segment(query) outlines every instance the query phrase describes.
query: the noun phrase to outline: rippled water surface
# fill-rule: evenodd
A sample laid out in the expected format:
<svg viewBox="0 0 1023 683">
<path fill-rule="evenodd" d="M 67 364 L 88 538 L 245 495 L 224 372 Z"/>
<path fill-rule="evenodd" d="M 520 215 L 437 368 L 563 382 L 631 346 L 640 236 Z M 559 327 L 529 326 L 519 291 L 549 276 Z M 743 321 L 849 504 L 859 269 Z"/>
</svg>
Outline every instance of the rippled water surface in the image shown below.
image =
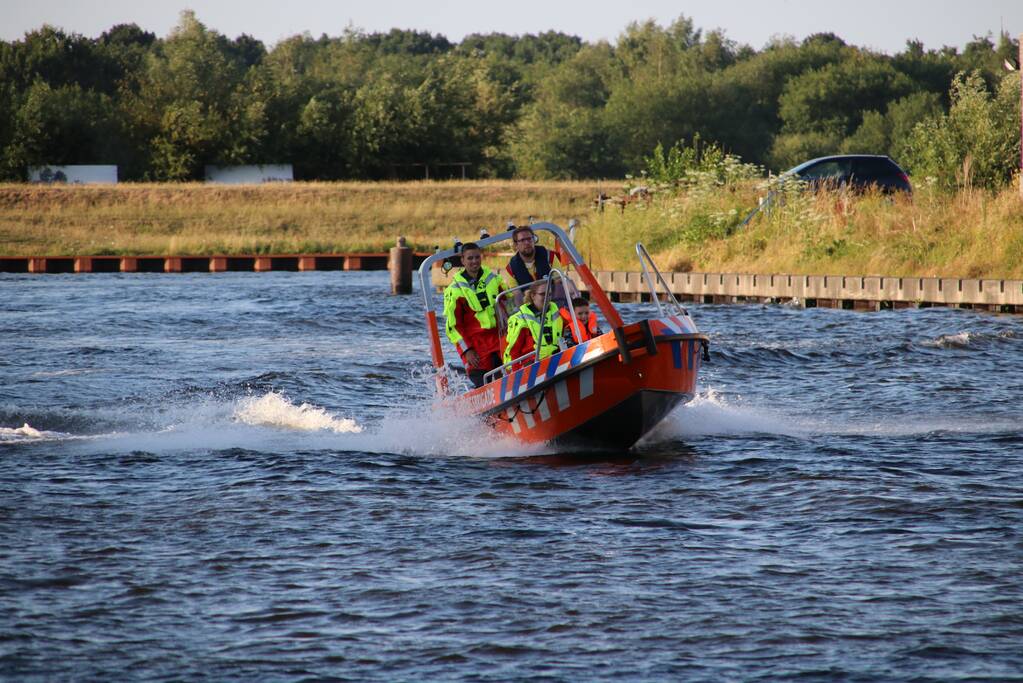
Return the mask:
<svg viewBox="0 0 1023 683">
<path fill-rule="evenodd" d="M 387 296 L 387 273 L 240 273 L 212 275 L 0 276 L 0 677 L 15 680 L 729 680 L 1004 680 L 1023 676 L 1023 418 L 1023 319 L 943 309 L 866 313 L 753 306 L 691 306 L 695 320 L 713 339 L 699 394 L 636 449 L 619 457 L 551 456 L 498 441 L 472 423 L 433 412 L 420 298 Z M 622 306 L 627 320 L 647 315 L 647 307 Z"/>
</svg>

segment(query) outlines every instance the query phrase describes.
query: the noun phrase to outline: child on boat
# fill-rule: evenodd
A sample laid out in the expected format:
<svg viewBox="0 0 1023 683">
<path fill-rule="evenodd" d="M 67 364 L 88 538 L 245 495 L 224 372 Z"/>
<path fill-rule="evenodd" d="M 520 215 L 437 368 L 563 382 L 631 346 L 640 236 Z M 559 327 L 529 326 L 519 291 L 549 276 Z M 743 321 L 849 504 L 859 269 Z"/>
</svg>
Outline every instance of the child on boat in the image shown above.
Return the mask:
<svg viewBox="0 0 1023 683">
<path fill-rule="evenodd" d="M 563 333 L 562 337 L 567 346 L 572 346 L 591 339 L 602 334 L 597 322 L 596 314 L 591 311 L 587 300 L 581 297 L 575 297 L 571 303 L 580 328 L 578 336 L 572 321 L 572 314 L 566 309 L 560 309 L 560 315 L 563 320 Z"/>
</svg>

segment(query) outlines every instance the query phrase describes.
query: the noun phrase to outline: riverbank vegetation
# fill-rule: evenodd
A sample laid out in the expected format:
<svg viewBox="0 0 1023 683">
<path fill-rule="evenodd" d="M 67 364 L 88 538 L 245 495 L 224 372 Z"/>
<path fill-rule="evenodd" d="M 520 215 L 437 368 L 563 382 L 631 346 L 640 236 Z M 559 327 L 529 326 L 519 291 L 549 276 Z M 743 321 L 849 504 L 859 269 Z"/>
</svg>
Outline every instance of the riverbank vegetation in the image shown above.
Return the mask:
<svg viewBox="0 0 1023 683">
<path fill-rule="evenodd" d="M 796 186 L 775 191 L 769 209 L 762 210 L 743 227 L 742 220 L 773 189 L 767 181 L 746 176 L 750 169 L 723 160 L 724 179 L 709 172 L 678 193 L 655 188 L 652 195 L 621 206 L 607 202 L 602 212 L 593 202 L 599 193 L 618 194 L 622 186 L 584 182 L 468 181 L 401 183 L 297 183 L 285 185 L 220 187 L 197 184 L 144 184 L 101 187 L 44 187 L 15 184 L 0 185 L 0 255 L 229 254 L 383 251 L 404 234 L 418 251 L 477 237 L 480 226 L 500 231 L 509 219 L 522 223 L 531 216 L 565 225 L 571 216 L 581 219 L 576 241 L 584 256 L 598 269 L 636 269 L 634 242 L 643 241 L 664 269 L 769 273 L 1023 278 L 1023 203 L 1014 187 L 994 190 L 973 187 L 947 193 L 936 182 L 918 181 L 913 197 L 803 192 Z"/>
<path fill-rule="evenodd" d="M 745 227 L 740 222 L 767 192 L 763 183 L 746 181 L 704 197 L 673 197 L 630 205 L 624 214 L 610 213 L 594 216 L 578 240 L 585 256 L 599 269 L 637 269 L 633 245 L 642 240 L 664 270 L 678 271 L 859 275 L 1023 278 L 1023 202 L 1014 188 L 997 191 L 974 189 L 948 194 L 931 185 L 921 186 L 912 198 L 871 194 L 858 196 L 840 193 L 812 194 L 793 190 L 774 196 L 772 209 L 759 212 Z"/>
</svg>

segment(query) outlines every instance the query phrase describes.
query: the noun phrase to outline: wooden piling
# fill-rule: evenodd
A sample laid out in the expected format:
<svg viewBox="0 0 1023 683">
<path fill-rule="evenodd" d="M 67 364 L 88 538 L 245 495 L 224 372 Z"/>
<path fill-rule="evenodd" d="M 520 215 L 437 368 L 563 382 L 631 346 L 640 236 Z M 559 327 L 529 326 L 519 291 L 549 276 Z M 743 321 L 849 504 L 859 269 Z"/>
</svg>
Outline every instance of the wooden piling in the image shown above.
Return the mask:
<svg viewBox="0 0 1023 683">
<path fill-rule="evenodd" d="M 391 289 L 391 295 L 412 294 L 412 251 L 407 245 L 405 236 L 398 236 L 397 245 L 390 249 L 388 268 L 390 273 Z"/>
</svg>

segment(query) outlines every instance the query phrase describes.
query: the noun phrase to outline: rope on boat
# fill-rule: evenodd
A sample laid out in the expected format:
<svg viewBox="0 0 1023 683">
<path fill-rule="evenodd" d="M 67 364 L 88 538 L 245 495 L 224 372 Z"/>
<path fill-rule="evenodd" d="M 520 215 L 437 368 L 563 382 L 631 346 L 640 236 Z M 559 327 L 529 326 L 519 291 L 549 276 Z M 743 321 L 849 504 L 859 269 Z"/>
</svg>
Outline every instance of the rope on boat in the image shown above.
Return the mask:
<svg viewBox="0 0 1023 683">
<path fill-rule="evenodd" d="M 536 407 L 531 410 L 525 410 L 521 408 L 522 401 L 517 403 L 513 414 L 509 417 L 504 417 L 498 414 L 499 419 L 505 420 L 510 423 L 515 420 L 518 415 L 521 414 L 533 415 L 539 408 L 545 399 L 548 389 L 544 389 L 540 394 L 540 396 L 536 403 Z"/>
</svg>

